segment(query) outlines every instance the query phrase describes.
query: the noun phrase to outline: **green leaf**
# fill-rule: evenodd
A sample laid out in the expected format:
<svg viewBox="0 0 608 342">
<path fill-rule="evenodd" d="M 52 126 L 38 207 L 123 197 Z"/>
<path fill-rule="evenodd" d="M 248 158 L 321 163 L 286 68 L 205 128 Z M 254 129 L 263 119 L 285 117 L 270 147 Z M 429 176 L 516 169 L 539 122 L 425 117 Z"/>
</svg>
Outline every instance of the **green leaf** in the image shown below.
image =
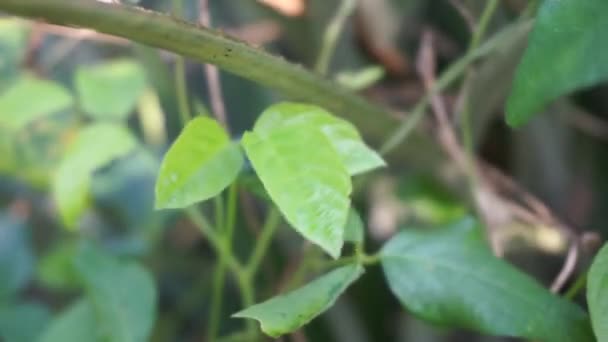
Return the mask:
<svg viewBox="0 0 608 342">
<path fill-rule="evenodd" d="M 40 338 L 38 342 L 56 342 L 79 341 L 96 342 L 101 340 L 98 338 L 97 327 L 95 317 L 95 313 L 92 305 L 88 299 L 84 298 L 78 301 L 65 310 L 51 322 Z"/>
<path fill-rule="evenodd" d="M 29 124 L 46 116 L 68 108 L 72 105 L 73 100 L 69 92 L 59 84 L 26 76 L 21 78 L 13 85 L 0 95 L 0 128 L 4 128 L 10 132 L 16 132 L 24 128 Z"/>
<path fill-rule="evenodd" d="M 90 245 L 83 245 L 75 261 L 75 267 L 85 284 L 87 295 L 91 301 L 95 315 L 99 336 L 105 340 L 126 342 L 147 341 L 156 317 L 156 290 L 151 275 L 140 266 L 132 262 L 122 262 L 102 253 Z"/>
<path fill-rule="evenodd" d="M 256 172 L 270 196 L 290 224 L 306 238 L 321 247 L 334 258 L 338 257 L 343 244 L 344 229 L 350 205 L 349 196 L 352 190 L 351 180 L 339 157 L 323 134 L 314 129 L 306 129 L 299 125 L 291 125 L 273 129 L 268 133 L 246 132 L 242 139 L 242 144 Z"/>
<path fill-rule="evenodd" d="M 88 198 L 91 180 L 94 171 L 106 165 L 113 160 L 123 156 L 130 152 L 138 143 L 127 128 L 122 126 L 106 123 L 98 123 L 87 126 L 79 133 L 69 151 L 63 159 L 55 173 L 53 181 L 53 195 L 57 204 L 64 223 L 68 227 L 74 227 L 88 206 Z"/>
<path fill-rule="evenodd" d="M 590 315 L 595 334 L 599 342 L 603 342 L 608 341 L 608 244 L 606 244 L 599 252 L 595 258 L 590 269 L 588 277 L 587 302 L 589 306 Z"/>
<path fill-rule="evenodd" d="M 18 77 L 19 72 L 22 70 L 21 64 L 26 53 L 29 39 L 29 34 L 31 22 L 21 19 L 13 17 L 2 17 L 0 20 L 0 91 L 4 90 L 6 85 L 10 83 L 14 78 Z"/>
<path fill-rule="evenodd" d="M 362 220 L 360 216 L 356 210 L 351 208 L 349 212 L 348 218 L 345 226 L 344 235 L 344 240 L 349 242 L 358 243 L 364 240 L 364 225 Z"/>
<path fill-rule="evenodd" d="M 217 195 L 235 180 L 242 167 L 243 157 L 238 145 L 231 142 L 227 133 L 215 120 L 204 117 L 198 117 L 188 123 L 180 135 L 164 157 L 156 184 L 156 201 L 155 205 L 156 209 L 169 208 L 182 208 L 213 197 Z"/>
<path fill-rule="evenodd" d="M 61 242 L 53 247 L 51 251 L 44 255 L 38 263 L 37 277 L 41 284 L 48 288 L 56 290 L 72 290 L 80 287 L 81 283 L 75 269 L 72 261 L 77 253 L 77 247 L 74 243 L 68 242 Z"/>
<path fill-rule="evenodd" d="M 337 269 L 292 292 L 272 298 L 262 303 L 251 306 L 233 315 L 233 317 L 254 319 L 260 322 L 261 328 L 264 333 L 275 338 L 281 335 L 297 330 L 331 307 L 342 293 L 356 280 L 363 274 L 363 268 L 359 265 L 349 265 Z"/>
<path fill-rule="evenodd" d="M 25 287 L 30 280 L 32 274 L 34 262 L 34 256 L 29 243 L 28 232 L 29 231 L 22 221 L 11 215 L 5 215 L 0 212 L 0 302 L 5 301 Z"/>
<path fill-rule="evenodd" d="M 21 303 L 19 304 L 11 305 L 0 308 L 0 340 L 7 342 L 27 342 L 36 341 L 41 332 L 45 327 L 50 319 L 50 311 L 45 307 L 36 303 Z"/>
<path fill-rule="evenodd" d="M 518 337 L 542 341 L 593 341 L 587 315 L 576 305 L 550 293 L 531 278 L 500 259 L 494 257 L 484 242 L 478 225 L 471 219 L 464 219 L 448 227 L 435 231 L 405 230 L 389 241 L 382 249 L 382 265 L 391 290 L 411 313 L 425 320 L 442 325 L 465 328 L 488 334 Z"/>
<path fill-rule="evenodd" d="M 107 63 L 91 66 L 82 67 L 77 70 L 75 77 L 75 84 L 79 97 L 80 103 L 86 114 L 95 119 L 125 120 L 134 109 L 140 96 L 142 95 L 146 87 L 146 79 L 145 72 L 141 66 L 135 62 L 130 60 L 122 59 Z"/>
<path fill-rule="evenodd" d="M 511 94 L 507 104 L 507 122 L 514 127 L 524 123 L 536 113 L 542 110 L 547 103 L 562 95 L 577 89 L 593 85 L 608 80 L 608 46 L 605 41 L 605 35 L 608 29 L 608 0 L 544 0 L 538 12 L 534 28 L 529 39 L 528 47 L 517 70 Z"/>
<path fill-rule="evenodd" d="M 339 155 L 350 175 L 360 174 L 386 165 L 382 158 L 365 144 L 355 127 L 347 121 L 336 117 L 318 106 L 296 103 L 284 102 L 268 107 L 257 120 L 254 128 L 254 132 L 267 133 L 279 127 L 292 125 L 318 129 L 327 137 Z"/>
</svg>

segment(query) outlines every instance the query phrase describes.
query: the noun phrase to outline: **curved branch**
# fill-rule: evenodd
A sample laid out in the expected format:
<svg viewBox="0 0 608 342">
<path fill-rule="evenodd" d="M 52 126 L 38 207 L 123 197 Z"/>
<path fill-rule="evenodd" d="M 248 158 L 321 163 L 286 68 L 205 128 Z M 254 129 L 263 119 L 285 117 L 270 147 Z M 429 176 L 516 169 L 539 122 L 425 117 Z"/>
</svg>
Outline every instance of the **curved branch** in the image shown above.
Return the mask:
<svg viewBox="0 0 608 342">
<path fill-rule="evenodd" d="M 0 0 L 0 11 L 25 17 L 41 19 L 49 23 L 89 28 L 105 33 L 122 37 L 151 46 L 171 51 L 198 61 L 213 64 L 227 71 L 278 91 L 289 98 L 317 104 L 339 115 L 348 117 L 356 126 L 363 127 L 373 137 L 379 138 L 389 130 L 395 123 L 384 109 L 305 69 L 224 35 L 220 32 L 200 27 L 184 22 L 163 14 L 135 7 L 107 4 L 91 0 Z"/>
</svg>

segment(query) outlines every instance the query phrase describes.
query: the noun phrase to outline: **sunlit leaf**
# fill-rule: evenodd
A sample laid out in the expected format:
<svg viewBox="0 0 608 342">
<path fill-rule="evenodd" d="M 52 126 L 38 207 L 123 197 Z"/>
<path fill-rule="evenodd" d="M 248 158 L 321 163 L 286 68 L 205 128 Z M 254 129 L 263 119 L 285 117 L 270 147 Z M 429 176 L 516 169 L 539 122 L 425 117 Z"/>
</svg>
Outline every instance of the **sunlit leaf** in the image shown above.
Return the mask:
<svg viewBox="0 0 608 342">
<path fill-rule="evenodd" d="M 477 224 L 473 219 L 465 219 L 443 229 L 433 231 L 407 230 L 400 233 L 387 243 L 382 250 L 382 265 L 391 290 L 411 313 L 425 320 L 445 326 L 466 328 L 487 334 L 518 337 L 541 341 L 593 341 L 588 318 L 584 311 L 574 304 L 552 294 L 532 279 L 504 261 L 493 256 L 484 242 Z"/>
<path fill-rule="evenodd" d="M 314 127 L 320 130 L 329 140 L 338 153 L 348 172 L 353 175 L 369 171 L 379 167 L 385 166 L 385 163 L 379 155 L 365 144 L 355 127 L 348 122 L 332 115 L 320 107 L 305 104 L 284 102 L 272 106 L 266 109 L 258 119 L 255 125 L 254 131 L 262 133 L 269 132 L 276 128 L 286 126 L 291 126 Z"/>
<path fill-rule="evenodd" d="M 63 220 L 67 227 L 74 227 L 80 217 L 88 206 L 88 200 L 91 178 L 95 170 L 104 166 L 113 160 L 129 153 L 137 144 L 129 130 L 122 126 L 106 123 L 100 123 L 87 126 L 79 133 L 67 154 L 63 159 L 55 173 L 53 183 L 53 194 Z"/>
<path fill-rule="evenodd" d="M 589 308 L 594 331 L 598 341 L 603 342 L 608 340 L 608 243 L 600 251 L 595 258 L 589 272 L 588 278 L 587 301 Z"/>
<path fill-rule="evenodd" d="M 605 42 L 605 35 L 608 29 L 608 0 L 544 0 L 541 4 L 524 56 L 517 70 L 511 94 L 507 104 L 507 122 L 513 126 L 521 125 L 536 113 L 540 112 L 547 103 L 564 94 L 608 80 L 608 46 Z"/>
<path fill-rule="evenodd" d="M 83 245 L 75 261 L 75 266 L 85 285 L 87 295 L 91 302 L 96 319 L 97 331 L 102 340 L 129 342 L 147 341 L 156 317 L 156 300 L 157 296 L 154 281 L 150 274 L 140 266 L 132 262 L 123 262 L 105 254 L 89 245 Z"/>
<path fill-rule="evenodd" d="M 233 315 L 233 317 L 254 319 L 260 322 L 262 331 L 270 336 L 275 337 L 297 330 L 331 307 L 342 293 L 356 280 L 362 275 L 364 269 L 359 265 L 349 265 L 337 269 L 315 280 L 304 286 L 289 293 L 272 298 L 262 303 L 254 305 Z"/>
<path fill-rule="evenodd" d="M 306 238 L 321 247 L 334 258 L 338 257 L 343 244 L 344 230 L 350 204 L 349 196 L 352 189 L 351 180 L 338 155 L 324 135 L 315 129 L 302 129 L 302 125 L 287 125 L 265 133 L 248 132 L 243 136 L 242 144 L 255 170 L 269 194 L 289 223 Z"/>
<path fill-rule="evenodd" d="M 243 157 L 238 145 L 231 142 L 227 133 L 215 120 L 204 117 L 198 117 L 187 124 L 183 131 L 164 157 L 156 184 L 156 208 L 183 208 L 197 202 L 211 198 L 217 195 L 235 180 L 242 167 Z"/>
<path fill-rule="evenodd" d="M 22 77 L 13 85 L 0 95 L 0 127 L 10 132 L 15 132 L 24 128 L 29 124 L 46 116 L 69 108 L 72 104 L 73 100 L 70 94 L 65 88 L 58 84 L 50 81 L 42 80 L 31 77 Z"/>
<path fill-rule="evenodd" d="M 76 73 L 75 79 L 75 83 L 81 105 L 86 114 L 96 119 L 112 119 L 117 120 L 126 119 L 129 114 L 133 111 L 139 98 L 143 93 L 146 87 L 146 79 L 145 72 L 141 66 L 135 62 L 130 60 L 116 60 L 114 61 L 92 66 L 84 66 L 79 68 Z"/>
</svg>

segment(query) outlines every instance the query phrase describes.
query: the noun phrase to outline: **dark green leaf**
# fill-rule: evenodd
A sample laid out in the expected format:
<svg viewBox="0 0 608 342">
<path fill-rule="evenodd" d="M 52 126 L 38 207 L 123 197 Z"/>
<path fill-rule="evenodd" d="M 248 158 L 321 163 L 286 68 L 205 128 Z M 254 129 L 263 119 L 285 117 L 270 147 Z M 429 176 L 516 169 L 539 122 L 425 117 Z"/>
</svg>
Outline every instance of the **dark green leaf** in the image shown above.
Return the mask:
<svg viewBox="0 0 608 342">
<path fill-rule="evenodd" d="M 608 0 L 543 0 L 538 12 L 534 28 L 529 39 L 528 47 L 517 70 L 512 91 L 507 106 L 507 122 L 513 126 L 521 125 L 537 112 L 541 111 L 546 104 L 560 96 L 577 89 L 593 85 L 608 80 L 608 46 L 605 41 L 605 36 L 608 29 Z"/>
<path fill-rule="evenodd" d="M 165 156 L 161 166 L 156 185 L 156 208 L 182 208 L 213 197 L 217 195 L 235 180 L 242 167 L 243 157 L 237 144 L 232 143 L 227 133 L 215 120 L 205 117 L 199 117 L 189 122 Z"/>
<path fill-rule="evenodd" d="M 0 301 L 4 301 L 24 287 L 30 279 L 33 271 L 34 257 L 29 244 L 27 233 L 28 231 L 21 221 L 10 215 L 4 215 L 0 214 Z"/>
<path fill-rule="evenodd" d="M 95 314 L 99 336 L 106 340 L 125 342 L 147 341 L 156 317 L 156 291 L 152 277 L 140 266 L 132 262 L 122 262 L 106 255 L 89 245 L 84 245 L 75 260 L 75 266 L 85 285 L 88 298 L 90 298 Z"/>
<path fill-rule="evenodd" d="M 233 315 L 233 317 L 254 319 L 260 322 L 262 331 L 270 336 L 275 337 L 294 331 L 306 324 L 332 306 L 341 294 L 356 280 L 362 275 L 364 269 L 359 265 L 351 265 L 339 268 L 292 292 L 272 298 L 262 303 L 254 305 Z"/>
<path fill-rule="evenodd" d="M 324 135 L 315 129 L 292 125 L 273 129 L 272 131 L 262 133 L 248 132 L 243 136 L 242 144 L 257 173 L 269 194 L 289 223 L 306 238 L 321 247 L 334 258 L 338 257 L 343 244 L 344 230 L 350 204 L 349 196 L 352 189 L 351 180 L 338 155 Z"/>
<path fill-rule="evenodd" d="M 98 123 L 87 126 L 79 133 L 66 156 L 62 160 L 59 167 L 54 176 L 53 185 L 53 194 L 63 220 L 67 227 L 74 227 L 88 205 L 88 197 L 91 179 L 94 171 L 104 166 L 113 160 L 128 154 L 138 143 L 127 128 L 122 126 L 106 123 Z"/>
<path fill-rule="evenodd" d="M 589 272 L 588 279 L 587 300 L 589 307 L 592 322 L 595 334 L 599 342 L 603 342 L 608 341 L 608 243 L 600 251 L 595 258 Z"/>
<path fill-rule="evenodd" d="M 32 303 L 22 303 L 15 305 L 11 305 L 0 308 L 0 336 L 2 341 L 7 342 L 27 342 L 36 341 L 41 332 L 45 327 L 50 319 L 50 313 L 48 309 L 40 304 Z"/>
<path fill-rule="evenodd" d="M 145 73 L 141 66 L 135 62 L 130 60 L 117 60 L 111 62 L 93 66 L 82 67 L 77 70 L 75 78 L 75 83 L 80 102 L 85 112 L 93 118 L 98 119 L 110 119 L 119 120 L 126 119 L 135 107 L 139 98 L 144 92 L 146 85 L 146 78 Z"/>
<path fill-rule="evenodd" d="M 47 115 L 56 113 L 70 107 L 73 101 L 71 95 L 65 88 L 58 84 L 50 81 L 41 80 L 30 77 L 22 77 L 13 85 L 0 95 L 0 128 L 4 128 L 10 132 L 15 132 L 21 130 L 29 124 Z"/>
<path fill-rule="evenodd" d="M 308 128 L 315 128 L 322 132 L 329 140 L 338 153 L 348 172 L 353 175 L 365 172 L 386 165 L 379 155 L 365 144 L 355 127 L 348 122 L 332 115 L 320 107 L 305 104 L 284 102 L 272 106 L 266 109 L 255 123 L 254 131 L 260 133 L 267 133 L 278 127 L 289 126 L 300 126 Z"/>
<path fill-rule="evenodd" d="M 84 298 L 69 307 L 53 320 L 44 332 L 39 340 L 41 342 L 59 342 L 76 341 L 101 342 L 102 340 L 98 338 L 97 328 L 94 309 L 89 300 Z"/>
<path fill-rule="evenodd" d="M 529 277 L 505 262 L 493 256 L 482 239 L 478 225 L 471 219 L 466 219 L 438 231 L 427 231 L 407 230 L 400 233 L 387 243 L 381 252 L 383 268 L 391 290 L 408 310 L 423 319 L 437 324 L 470 329 L 488 334 L 519 337 L 543 341 L 585 342 L 593 340 L 587 315 L 577 306 L 563 299 L 553 295 Z"/>
</svg>

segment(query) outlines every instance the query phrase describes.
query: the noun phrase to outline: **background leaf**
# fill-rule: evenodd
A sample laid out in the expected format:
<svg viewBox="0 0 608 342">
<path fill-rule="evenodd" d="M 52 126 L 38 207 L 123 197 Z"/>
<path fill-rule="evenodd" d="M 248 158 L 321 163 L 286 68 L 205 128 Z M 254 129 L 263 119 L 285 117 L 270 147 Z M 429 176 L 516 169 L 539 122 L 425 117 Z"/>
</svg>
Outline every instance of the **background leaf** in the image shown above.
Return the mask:
<svg viewBox="0 0 608 342">
<path fill-rule="evenodd" d="M 295 125 L 310 128 L 314 127 L 322 132 L 329 140 L 338 153 L 350 175 L 354 175 L 372 170 L 386 165 L 383 159 L 365 144 L 355 127 L 347 121 L 336 117 L 320 107 L 304 104 L 288 102 L 284 102 L 270 106 L 264 111 L 255 123 L 254 132 L 267 133 L 278 127 Z"/>
<path fill-rule="evenodd" d="M 37 341 L 37 339 L 48 323 L 51 314 L 47 308 L 37 303 L 21 303 L 7 306 L 0 308 L 0 336 L 3 342 L 28 342 Z"/>
<path fill-rule="evenodd" d="M 444 229 L 431 232 L 425 231 L 405 230 L 389 241 L 382 250 L 382 265 L 391 290 L 409 311 L 421 318 L 437 324 L 471 329 L 488 334 L 520 337 L 545 341 L 593 341 L 587 315 L 577 306 L 563 299 L 553 295 L 530 278 L 505 262 L 493 256 L 485 244 L 475 221 L 471 219 L 465 219 Z"/>
<path fill-rule="evenodd" d="M 144 70 L 140 65 L 133 61 L 125 59 L 122 59 L 97 65 L 82 67 L 77 70 L 75 78 L 75 84 L 79 97 L 80 103 L 86 114 L 95 119 L 106 119 L 119 120 L 126 119 L 134 109 L 140 96 L 142 95 L 146 87 L 146 76 Z"/>
<path fill-rule="evenodd" d="M 215 120 L 205 117 L 198 117 L 189 122 L 175 142 L 164 157 L 156 184 L 156 208 L 182 208 L 213 197 L 217 195 L 235 180 L 242 167 L 243 157 L 238 146 L 230 141 L 228 134 Z"/>
<path fill-rule="evenodd" d="M 92 175 L 95 170 L 104 166 L 113 160 L 129 153 L 138 143 L 127 128 L 117 125 L 106 123 L 98 123 L 87 126 L 79 133 L 66 156 L 62 160 L 54 176 L 53 185 L 53 194 L 63 220 L 67 227 L 74 227 L 88 205 L 88 197 Z"/>
<path fill-rule="evenodd" d="M 29 124 L 47 115 L 56 113 L 60 111 L 68 108 L 72 105 L 73 101 L 71 94 L 62 86 L 54 82 L 42 80 L 27 76 L 21 78 L 3 93 L 0 96 L 0 128 L 4 128 L 10 132 L 15 132 L 24 128 Z"/>
<path fill-rule="evenodd" d="M 29 243 L 28 234 L 29 230 L 25 226 L 22 221 L 9 214 L 4 214 L 0 213 L 0 302 L 5 301 L 26 286 L 32 275 L 34 261 L 34 256 Z"/>
<path fill-rule="evenodd" d="M 273 129 L 272 131 L 262 133 L 254 132 L 246 132 L 242 140 L 242 144 L 256 172 L 270 196 L 290 224 L 306 238 L 321 247 L 334 258 L 338 257 L 343 244 L 344 229 L 350 205 L 349 195 L 352 189 L 351 180 L 338 155 L 323 134 L 314 129 L 291 125 Z"/>
<path fill-rule="evenodd" d="M 533 115 L 542 110 L 544 105 L 562 95 L 577 89 L 593 85 L 608 80 L 608 46 L 605 42 L 605 35 L 608 28 L 608 2 L 604 0 L 546 0 L 541 3 L 533 31 L 530 36 L 527 49 L 517 70 L 511 94 L 507 104 L 507 122 L 514 127 L 524 123 Z"/>
<path fill-rule="evenodd" d="M 90 298 L 97 324 L 97 331 L 102 338 L 112 341 L 130 342 L 147 341 L 156 317 L 156 291 L 152 277 L 140 266 L 132 262 L 122 262 L 104 254 L 90 245 L 83 245 L 75 261 L 75 266 L 85 285 L 88 298 Z"/>
<path fill-rule="evenodd" d="M 263 332 L 275 338 L 279 336 L 296 330 L 309 322 L 332 306 L 341 294 L 356 280 L 362 275 L 364 269 L 359 265 L 350 265 L 336 269 L 306 285 L 289 293 L 272 298 L 262 303 L 252 306 L 233 315 L 233 317 L 254 319 L 259 321 Z"/>
<path fill-rule="evenodd" d="M 595 258 L 589 272 L 588 279 L 587 300 L 589 307 L 592 322 L 595 334 L 599 342 L 603 342 L 608 341 L 608 243 L 600 251 Z"/>
<path fill-rule="evenodd" d="M 42 342 L 55 342 L 78 341 L 87 341 L 94 342 L 99 341 L 94 311 L 90 301 L 84 298 L 67 308 L 54 319 L 43 333 L 39 341 Z"/>
</svg>

